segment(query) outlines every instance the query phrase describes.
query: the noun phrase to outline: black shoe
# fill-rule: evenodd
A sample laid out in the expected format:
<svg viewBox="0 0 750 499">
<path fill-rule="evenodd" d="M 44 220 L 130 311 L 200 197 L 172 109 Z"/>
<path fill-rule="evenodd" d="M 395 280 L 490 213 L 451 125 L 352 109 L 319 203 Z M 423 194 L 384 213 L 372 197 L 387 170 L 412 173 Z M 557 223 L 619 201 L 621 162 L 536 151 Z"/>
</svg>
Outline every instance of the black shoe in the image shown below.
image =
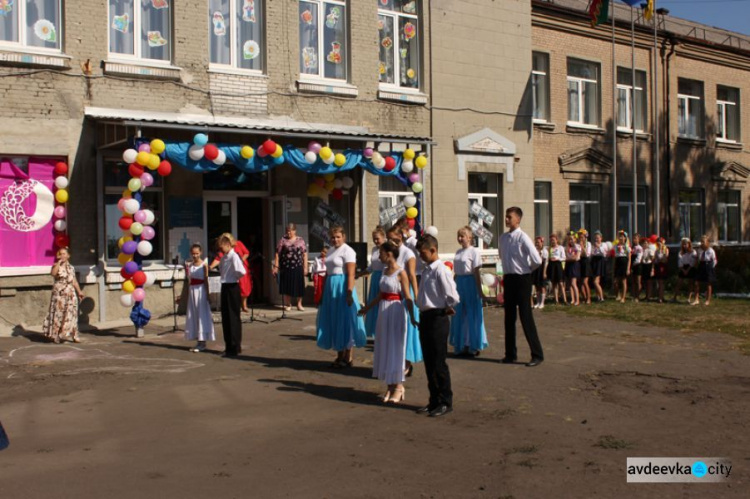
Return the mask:
<svg viewBox="0 0 750 499">
<path fill-rule="evenodd" d="M 517 359 L 508 357 L 503 357 L 505 358 L 501 359 L 501 363 L 506 364 L 511 364 L 515 363 Z"/>
<path fill-rule="evenodd" d="M 543 361 L 543 359 L 532 359 L 531 361 L 525 364 L 528 367 L 534 367 L 540 365 Z"/>
<path fill-rule="evenodd" d="M 436 407 L 436 408 L 429 412 L 428 416 L 431 417 L 440 417 L 452 412 L 452 407 L 443 404 Z"/>
<path fill-rule="evenodd" d="M 226 352 L 222 353 L 221 357 L 228 358 L 233 358 L 237 357 L 238 354 L 233 352 Z"/>
<path fill-rule="evenodd" d="M 427 414 L 434 410 L 435 408 L 434 406 L 428 405 L 415 410 L 417 411 L 414 411 L 418 414 Z"/>
</svg>

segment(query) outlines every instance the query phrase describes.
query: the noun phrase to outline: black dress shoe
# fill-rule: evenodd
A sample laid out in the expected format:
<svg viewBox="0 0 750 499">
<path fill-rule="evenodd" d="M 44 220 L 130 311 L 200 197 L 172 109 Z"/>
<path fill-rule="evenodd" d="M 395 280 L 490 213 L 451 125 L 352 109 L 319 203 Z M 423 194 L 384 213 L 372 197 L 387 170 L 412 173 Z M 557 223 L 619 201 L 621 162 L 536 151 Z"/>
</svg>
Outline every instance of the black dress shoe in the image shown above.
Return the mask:
<svg viewBox="0 0 750 499">
<path fill-rule="evenodd" d="M 431 412 L 436 407 L 429 405 L 427 405 L 416 410 L 415 412 L 418 414 L 426 414 Z"/>
<path fill-rule="evenodd" d="M 436 408 L 429 412 L 429 417 L 440 417 L 452 412 L 452 407 L 443 404 L 436 407 Z"/>
<path fill-rule="evenodd" d="M 525 365 L 528 367 L 533 367 L 537 366 L 543 362 L 543 359 L 533 359 Z"/>
<path fill-rule="evenodd" d="M 222 353 L 221 357 L 228 358 L 233 358 L 237 357 L 238 354 L 233 352 L 226 352 Z"/>
<path fill-rule="evenodd" d="M 503 357 L 505 358 L 501 359 L 501 363 L 506 364 L 511 364 L 515 363 L 517 359 L 508 357 Z"/>
</svg>

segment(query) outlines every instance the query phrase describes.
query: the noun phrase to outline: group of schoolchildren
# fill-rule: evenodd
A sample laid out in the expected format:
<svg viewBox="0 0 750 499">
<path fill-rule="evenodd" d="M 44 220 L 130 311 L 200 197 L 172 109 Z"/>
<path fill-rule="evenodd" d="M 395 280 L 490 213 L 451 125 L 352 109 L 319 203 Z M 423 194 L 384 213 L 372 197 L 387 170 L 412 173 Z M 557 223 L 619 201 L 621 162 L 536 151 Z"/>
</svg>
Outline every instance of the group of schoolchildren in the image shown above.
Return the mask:
<svg viewBox="0 0 750 499">
<path fill-rule="evenodd" d="M 603 287 L 608 274 L 608 260 L 613 262 L 613 281 L 617 302 L 626 303 L 629 285 L 634 301 L 657 299 L 660 304 L 664 301 L 665 281 L 669 276 L 669 249 L 664 238 L 654 235 L 643 238 L 639 233 L 633 236 L 632 243 L 626 231 L 619 230 L 616 241 L 610 242 L 604 241 L 600 231 L 594 231 L 592 243 L 585 228 L 567 235 L 562 245 L 556 234 L 551 234 L 547 248 L 543 236 L 536 236 L 535 245 L 542 259 L 542 265 L 534 271 L 532 276 L 535 292 L 532 299 L 534 308 L 544 308 L 547 294 L 553 294 L 555 303 L 577 306 L 582 303 L 602 302 L 606 298 Z M 701 239 L 700 247 L 696 250 L 688 238 L 682 238 L 678 259 L 678 280 L 675 290 L 673 301 L 677 301 L 681 289 L 686 286 L 689 291 L 688 303 L 692 305 L 699 305 L 701 282 L 705 285 L 705 305 L 710 305 L 716 277 L 715 269 L 718 262 L 715 251 L 711 246 L 709 237 L 704 235 Z"/>
</svg>

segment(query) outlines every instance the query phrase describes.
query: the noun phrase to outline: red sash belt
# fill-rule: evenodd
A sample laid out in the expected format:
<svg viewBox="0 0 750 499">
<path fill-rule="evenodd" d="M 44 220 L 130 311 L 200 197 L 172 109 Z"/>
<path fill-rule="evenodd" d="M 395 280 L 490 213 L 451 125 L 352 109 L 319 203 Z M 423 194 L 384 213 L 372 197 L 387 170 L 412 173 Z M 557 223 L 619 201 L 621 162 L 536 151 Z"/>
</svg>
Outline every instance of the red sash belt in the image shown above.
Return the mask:
<svg viewBox="0 0 750 499">
<path fill-rule="evenodd" d="M 205 281 L 204 280 L 196 279 L 190 279 L 190 285 L 200 285 L 204 284 Z"/>
<path fill-rule="evenodd" d="M 400 301 L 401 299 L 401 295 L 397 293 L 381 293 L 381 299 L 387 301 Z"/>
</svg>

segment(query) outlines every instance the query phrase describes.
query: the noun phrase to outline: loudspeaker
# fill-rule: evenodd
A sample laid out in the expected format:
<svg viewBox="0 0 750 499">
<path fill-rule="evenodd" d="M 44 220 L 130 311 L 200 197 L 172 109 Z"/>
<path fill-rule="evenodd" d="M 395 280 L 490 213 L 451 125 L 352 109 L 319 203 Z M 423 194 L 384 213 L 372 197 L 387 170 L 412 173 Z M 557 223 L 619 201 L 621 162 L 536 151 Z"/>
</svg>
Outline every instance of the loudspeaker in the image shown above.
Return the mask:
<svg viewBox="0 0 750 499">
<path fill-rule="evenodd" d="M 367 243 L 361 242 L 351 242 L 347 244 L 354 250 L 356 254 L 356 266 L 357 270 L 363 270 L 367 268 L 368 264 L 368 254 Z"/>
</svg>

